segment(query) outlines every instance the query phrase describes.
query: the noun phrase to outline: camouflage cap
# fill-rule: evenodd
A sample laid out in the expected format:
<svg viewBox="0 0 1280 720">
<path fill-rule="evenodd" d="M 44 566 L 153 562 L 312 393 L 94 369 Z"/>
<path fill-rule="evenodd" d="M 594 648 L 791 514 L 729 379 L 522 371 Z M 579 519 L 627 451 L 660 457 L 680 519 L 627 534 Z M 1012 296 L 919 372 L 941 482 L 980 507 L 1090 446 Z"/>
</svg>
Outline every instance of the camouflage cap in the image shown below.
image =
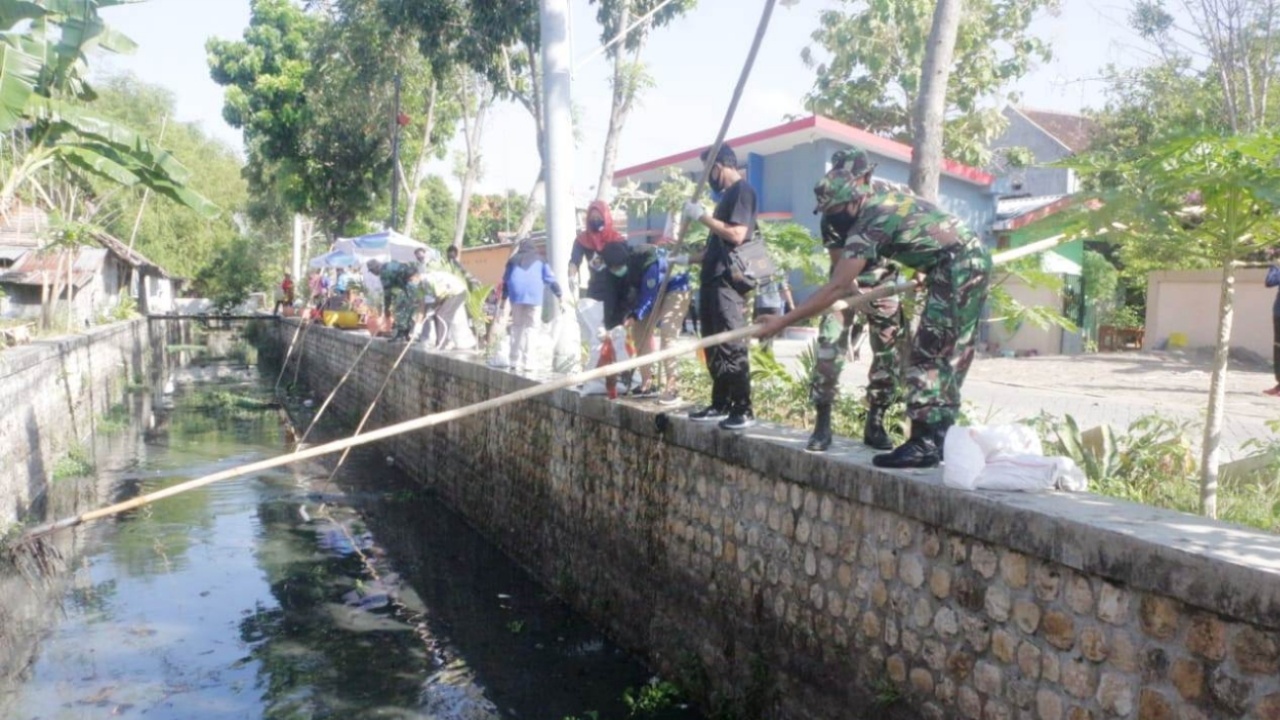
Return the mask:
<svg viewBox="0 0 1280 720">
<path fill-rule="evenodd" d="M 817 203 L 814 210 L 815 214 L 821 213 L 830 208 L 846 204 L 853 201 L 855 197 L 870 193 L 872 189 L 861 181 L 864 176 L 875 169 L 876 164 L 871 162 L 869 156 L 859 148 L 836 151 L 831 158 L 832 169 L 815 185 L 814 192 Z"/>
</svg>

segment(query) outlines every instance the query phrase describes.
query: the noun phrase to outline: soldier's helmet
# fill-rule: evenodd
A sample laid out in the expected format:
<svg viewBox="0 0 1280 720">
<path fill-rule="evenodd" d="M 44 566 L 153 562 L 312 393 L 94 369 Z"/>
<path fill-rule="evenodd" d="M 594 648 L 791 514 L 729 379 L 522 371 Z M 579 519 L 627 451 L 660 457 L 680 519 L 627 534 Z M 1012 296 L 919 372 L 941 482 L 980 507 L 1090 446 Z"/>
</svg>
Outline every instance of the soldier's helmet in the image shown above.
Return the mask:
<svg viewBox="0 0 1280 720">
<path fill-rule="evenodd" d="M 816 202 L 814 214 L 822 213 L 830 208 L 839 206 L 852 202 L 855 198 L 872 192 L 872 187 L 863 182 L 864 175 L 875 169 L 876 165 L 863 150 L 855 148 L 836 151 L 831 158 L 832 169 L 815 185 L 814 191 Z"/>
</svg>

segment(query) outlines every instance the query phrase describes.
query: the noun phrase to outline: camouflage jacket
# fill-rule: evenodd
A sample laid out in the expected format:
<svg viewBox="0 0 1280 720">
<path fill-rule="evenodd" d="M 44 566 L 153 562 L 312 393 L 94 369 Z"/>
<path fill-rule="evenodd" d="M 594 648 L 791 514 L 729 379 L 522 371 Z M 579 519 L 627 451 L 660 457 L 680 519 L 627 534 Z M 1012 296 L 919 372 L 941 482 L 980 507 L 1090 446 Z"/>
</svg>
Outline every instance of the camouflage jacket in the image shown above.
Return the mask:
<svg viewBox="0 0 1280 720">
<path fill-rule="evenodd" d="M 980 243 L 977 236 L 957 218 L 925 200 L 906 193 L 889 192 L 875 195 L 866 199 L 846 239 L 844 252 L 846 258 L 861 258 L 874 265 L 891 260 L 920 272 L 930 272 L 956 246 Z"/>
</svg>

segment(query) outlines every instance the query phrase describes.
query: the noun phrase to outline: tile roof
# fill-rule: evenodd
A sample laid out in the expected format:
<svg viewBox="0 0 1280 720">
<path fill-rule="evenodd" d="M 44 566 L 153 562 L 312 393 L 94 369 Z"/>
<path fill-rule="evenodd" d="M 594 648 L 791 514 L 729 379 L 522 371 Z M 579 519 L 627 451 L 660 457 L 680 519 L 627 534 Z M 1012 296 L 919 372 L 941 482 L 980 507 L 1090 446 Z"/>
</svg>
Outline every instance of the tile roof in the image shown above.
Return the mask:
<svg viewBox="0 0 1280 720">
<path fill-rule="evenodd" d="M 1073 152 L 1080 153 L 1089 149 L 1098 125 L 1090 118 L 1080 115 L 1053 111 L 1018 108 L 1018 111 Z"/>
</svg>

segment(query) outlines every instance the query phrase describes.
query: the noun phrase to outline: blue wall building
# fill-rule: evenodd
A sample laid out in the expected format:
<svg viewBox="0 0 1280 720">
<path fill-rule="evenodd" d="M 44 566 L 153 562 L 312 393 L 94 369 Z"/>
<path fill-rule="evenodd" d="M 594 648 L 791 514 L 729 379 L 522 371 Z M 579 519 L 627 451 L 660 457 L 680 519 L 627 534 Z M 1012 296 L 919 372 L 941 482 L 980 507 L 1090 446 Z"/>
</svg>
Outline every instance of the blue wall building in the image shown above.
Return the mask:
<svg viewBox="0 0 1280 720">
<path fill-rule="evenodd" d="M 806 227 L 817 238 L 820 218 L 812 213 L 814 203 L 813 186 L 830 168 L 830 158 L 835 151 L 853 146 L 863 149 L 878 163 L 874 176 L 893 182 L 908 183 L 911 147 L 821 116 L 811 116 L 726 141 L 744 166 L 747 180 L 758 193 L 762 221 L 791 221 Z M 995 178 L 987 172 L 946 160 L 940 184 L 940 205 L 961 218 L 989 244 L 995 243 L 990 229 L 996 217 Z M 636 183 L 642 191 L 652 192 L 674 167 L 695 177 L 703 169 L 699 157 L 705 145 L 694 149 L 617 171 L 614 178 L 617 185 Z M 662 233 L 666 219 L 662 214 L 628 218 L 628 235 L 633 238 L 658 238 Z"/>
</svg>

